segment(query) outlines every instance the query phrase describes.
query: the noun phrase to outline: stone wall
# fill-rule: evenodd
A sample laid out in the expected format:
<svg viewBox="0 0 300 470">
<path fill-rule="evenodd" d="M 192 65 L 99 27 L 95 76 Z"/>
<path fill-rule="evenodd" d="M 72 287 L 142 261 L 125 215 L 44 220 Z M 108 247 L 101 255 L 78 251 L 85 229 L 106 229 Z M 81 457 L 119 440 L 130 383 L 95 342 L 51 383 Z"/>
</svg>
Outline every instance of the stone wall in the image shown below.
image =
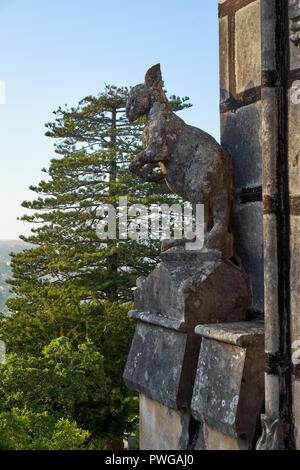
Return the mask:
<svg viewBox="0 0 300 470">
<path fill-rule="evenodd" d="M 300 41 L 297 43 L 290 42 L 290 53 L 289 76 L 288 80 L 289 88 L 288 112 L 289 116 L 289 128 L 288 132 L 289 144 L 289 173 L 290 209 L 291 216 L 290 225 L 290 231 L 291 269 L 290 275 L 291 291 L 291 339 L 292 355 L 296 353 L 296 361 L 294 361 L 293 396 L 293 412 L 295 423 L 294 433 L 295 433 L 296 448 L 300 450 L 300 367 L 298 363 L 299 353 L 300 327 L 300 318 L 299 314 L 300 304 L 300 199 L 300 46 Z M 296 21 L 300 21 L 300 1 L 294 0 L 290 2 L 289 12 L 290 26 L 294 25 Z"/>
<path fill-rule="evenodd" d="M 220 108 L 221 116 L 221 144 L 231 153 L 233 161 L 234 207 L 234 226 L 236 254 L 243 267 L 251 279 L 253 295 L 253 308 L 263 313 L 264 307 L 263 276 L 263 226 L 262 219 L 263 215 L 262 202 L 262 153 L 260 141 L 261 123 L 261 27 L 260 0 L 219 0 L 220 46 L 220 76 L 221 98 Z"/>
<path fill-rule="evenodd" d="M 265 392 L 266 412 L 263 418 L 263 434 L 257 448 L 300 448 L 300 368 L 299 364 L 300 326 L 299 316 L 300 290 L 299 260 L 300 256 L 300 232 L 299 227 L 300 205 L 300 46 L 300 0 L 219 0 L 220 35 L 221 99 L 221 143 L 232 153 L 234 174 L 234 221 L 236 241 L 236 252 L 252 281 L 254 308 L 265 312 L 266 362 L 266 385 Z"/>
<path fill-rule="evenodd" d="M 300 287 L 299 264 L 300 251 L 299 244 L 300 186 L 299 182 L 300 122 L 300 50 L 297 46 L 297 41 L 290 40 L 294 33 L 294 27 L 300 19 L 300 0 L 262 0 L 262 21 L 264 25 L 262 37 L 262 112 L 263 194 L 264 218 L 265 299 L 266 373 L 266 412 L 262 419 L 264 431 L 258 446 L 261 449 L 287 449 L 300 448 L 299 430 L 300 424 L 299 380 L 300 376 L 298 363 L 300 331 L 299 312 L 299 297 Z"/>
</svg>

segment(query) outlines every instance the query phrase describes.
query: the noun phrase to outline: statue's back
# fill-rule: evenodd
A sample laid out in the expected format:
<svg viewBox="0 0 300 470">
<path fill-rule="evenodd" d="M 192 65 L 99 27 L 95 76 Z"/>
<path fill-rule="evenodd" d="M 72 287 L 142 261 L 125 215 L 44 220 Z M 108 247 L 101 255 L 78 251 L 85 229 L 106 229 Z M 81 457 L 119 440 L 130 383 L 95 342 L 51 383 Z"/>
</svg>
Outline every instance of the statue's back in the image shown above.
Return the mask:
<svg viewBox="0 0 300 470">
<path fill-rule="evenodd" d="M 224 162 L 222 156 L 223 150 L 213 137 L 201 130 L 193 126 L 185 125 L 174 144 L 170 160 L 165 166 L 166 170 L 166 181 L 171 190 L 182 197 L 194 203 L 202 203 L 217 189 L 221 174 L 224 168 Z"/>
</svg>

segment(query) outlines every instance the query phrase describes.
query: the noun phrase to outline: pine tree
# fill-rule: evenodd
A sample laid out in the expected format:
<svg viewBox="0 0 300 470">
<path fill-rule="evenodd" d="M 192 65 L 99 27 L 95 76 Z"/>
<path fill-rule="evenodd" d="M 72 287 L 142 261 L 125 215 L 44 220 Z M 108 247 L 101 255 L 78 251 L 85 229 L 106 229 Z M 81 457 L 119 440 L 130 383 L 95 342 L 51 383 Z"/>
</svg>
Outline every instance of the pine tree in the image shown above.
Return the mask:
<svg viewBox="0 0 300 470">
<path fill-rule="evenodd" d="M 96 232 L 97 218 L 97 208 L 104 203 L 117 205 L 119 196 L 127 196 L 129 202 L 146 204 L 175 201 L 174 196 L 164 185 L 146 184 L 129 173 L 128 166 L 131 159 L 141 148 L 140 138 L 143 122 L 130 126 L 124 114 L 128 89 L 106 86 L 105 92 L 96 98 L 91 96 L 81 101 L 77 107 L 64 110 L 60 108 L 55 112 L 56 120 L 46 125 L 48 129 L 46 135 L 56 139 L 56 151 L 61 157 L 52 160 L 49 170 L 43 169 L 49 178 L 40 182 L 38 186 L 29 188 L 39 196 L 35 201 L 25 201 L 22 207 L 35 211 L 33 215 L 25 215 L 22 219 L 33 224 L 32 234 L 28 237 L 20 237 L 25 241 L 38 246 L 12 257 L 13 280 L 10 282 L 17 297 L 8 303 L 10 309 L 14 312 L 22 310 L 33 312 L 41 308 L 39 297 L 48 298 L 50 303 L 55 302 L 57 295 L 49 299 L 48 291 L 60 292 L 61 286 L 80 292 L 81 301 L 104 300 L 118 301 L 131 299 L 136 277 L 148 274 L 159 261 L 159 242 L 152 240 L 141 242 L 128 240 L 103 242 L 100 249 Z M 172 95 L 171 100 L 174 109 L 179 110 L 189 106 L 187 98 L 181 99 Z"/>
</svg>

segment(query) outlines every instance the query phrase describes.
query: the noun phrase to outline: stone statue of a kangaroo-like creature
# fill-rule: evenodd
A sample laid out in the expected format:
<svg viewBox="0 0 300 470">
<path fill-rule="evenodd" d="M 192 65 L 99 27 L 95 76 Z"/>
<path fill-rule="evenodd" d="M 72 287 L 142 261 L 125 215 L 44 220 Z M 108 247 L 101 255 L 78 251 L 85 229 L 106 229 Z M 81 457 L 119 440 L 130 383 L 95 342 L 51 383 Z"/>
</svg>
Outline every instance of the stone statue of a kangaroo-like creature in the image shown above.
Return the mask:
<svg viewBox="0 0 300 470">
<path fill-rule="evenodd" d="M 166 183 L 173 192 L 194 205 L 204 203 L 205 223 L 205 238 L 204 247 L 208 249 L 214 249 L 222 251 L 225 258 L 232 256 L 232 236 L 229 229 L 232 200 L 232 166 L 231 157 L 227 151 L 221 147 L 213 137 L 198 128 L 188 125 L 171 110 L 170 104 L 164 92 L 160 63 L 147 70 L 144 84 L 140 84 L 131 89 L 126 106 L 127 119 L 131 122 L 144 115 L 148 116 L 142 139 L 144 150 L 135 157 L 130 166 L 131 171 L 150 182 Z M 160 167 L 161 171 L 153 171 L 156 167 Z"/>
</svg>

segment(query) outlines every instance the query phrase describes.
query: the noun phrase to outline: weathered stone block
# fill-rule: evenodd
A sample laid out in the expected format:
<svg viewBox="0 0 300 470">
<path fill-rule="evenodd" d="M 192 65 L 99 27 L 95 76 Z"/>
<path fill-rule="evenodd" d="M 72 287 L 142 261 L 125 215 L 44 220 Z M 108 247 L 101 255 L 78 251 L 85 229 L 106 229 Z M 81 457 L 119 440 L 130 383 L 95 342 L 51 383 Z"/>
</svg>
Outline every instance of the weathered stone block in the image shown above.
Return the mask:
<svg viewBox="0 0 300 470">
<path fill-rule="evenodd" d="M 140 395 L 140 450 L 185 450 L 188 448 L 189 440 L 189 434 L 190 414 L 187 412 L 173 410 L 157 402 L 150 399 L 144 395 Z"/>
<path fill-rule="evenodd" d="M 291 87 L 290 91 L 289 102 L 290 103 L 289 110 L 289 177 L 290 191 L 291 195 L 297 195 L 299 198 L 300 192 L 300 135 L 299 131 L 300 127 L 300 79 L 295 86 Z M 300 62 L 299 67 L 300 69 Z M 300 78 L 300 72 L 299 75 Z"/>
<path fill-rule="evenodd" d="M 236 26 L 235 33 L 235 45 L 236 67 L 236 77 L 237 91 L 238 93 L 242 92 L 249 87 L 250 82 L 252 87 L 260 86 L 261 82 L 261 30 L 260 7 L 260 1 L 258 0 L 237 11 L 235 22 Z"/>
<path fill-rule="evenodd" d="M 291 251 L 293 255 L 291 262 L 290 280 L 291 286 L 291 298 L 293 309 L 292 307 L 291 318 L 293 327 L 292 332 L 292 342 L 300 340 L 300 320 L 299 316 L 300 296 L 300 277 L 299 273 L 300 255 L 300 242 L 299 244 L 300 236 L 300 215 L 296 216 L 292 216 L 290 220 L 291 234 L 290 233 L 291 245 Z"/>
<path fill-rule="evenodd" d="M 197 323 L 210 323 L 240 321 L 245 319 L 246 313 L 252 302 L 248 280 L 238 267 L 229 261 L 223 262 L 219 252 L 174 251 L 170 250 L 162 254 L 162 262 L 135 291 L 135 310 L 129 313 L 133 318 L 181 331 L 190 331 Z"/>
<path fill-rule="evenodd" d="M 204 449 L 209 451 L 222 450 L 220 451 L 235 450 L 240 450 L 240 448 L 237 439 L 231 437 L 221 432 L 216 430 L 205 424 L 203 426 L 203 431 Z M 201 446 L 199 449 L 197 448 L 194 450 L 202 450 Z"/>
<path fill-rule="evenodd" d="M 230 97 L 229 90 L 229 66 L 228 45 L 229 47 L 228 40 L 228 17 L 224 17 L 219 20 L 220 56 L 220 94 L 221 102 L 226 100 Z"/>
<path fill-rule="evenodd" d="M 233 184 L 234 190 L 236 193 L 239 189 L 251 186 L 254 187 L 262 184 L 262 151 L 260 143 L 261 111 L 261 103 L 259 102 L 238 109 L 235 113 L 229 112 L 221 115 L 221 124 L 222 146 L 228 150 L 232 156 L 233 168 Z"/>
<path fill-rule="evenodd" d="M 276 167 L 277 163 L 275 157 L 277 150 L 277 142 L 274 138 L 274 133 L 278 123 L 278 117 L 276 111 L 276 104 L 277 100 L 276 95 L 276 89 L 265 87 L 262 90 L 262 106 L 261 104 L 262 111 L 261 116 L 262 118 L 260 136 L 263 171 L 263 179 L 262 177 L 264 191 L 264 195 L 268 195 L 271 196 L 276 194 L 277 190 L 277 180 L 275 176 L 276 174 Z"/>
<path fill-rule="evenodd" d="M 293 70 L 299 69 L 300 65 L 300 26 L 299 22 L 300 14 L 300 5 L 299 1 L 295 0 L 294 1 L 290 0 L 289 5 L 290 32 L 291 47 L 290 48 L 290 69 Z"/>
<path fill-rule="evenodd" d="M 299 401 L 300 393 L 300 383 L 299 379 L 295 380 L 294 380 L 293 384 L 294 408 L 295 432 L 296 449 L 299 450 L 300 448 L 300 405 Z"/>
<path fill-rule="evenodd" d="M 123 378 L 127 386 L 170 408 L 175 409 L 189 405 L 191 398 L 201 339 L 192 335 L 189 339 L 187 334 L 159 327 L 144 323 L 138 323 L 128 358 Z"/>
<path fill-rule="evenodd" d="M 202 341 L 191 406 L 192 416 L 209 427 L 241 442 L 251 449 L 264 398 L 264 325 L 260 322 L 242 322 L 237 323 L 218 325 L 200 325 L 196 328 L 195 332 L 203 337 Z"/>
<path fill-rule="evenodd" d="M 234 207 L 234 230 L 236 235 L 235 240 L 235 246 L 236 252 L 241 261 L 242 265 L 249 277 L 251 283 L 253 298 L 253 307 L 262 312 L 264 311 L 264 250 L 263 227 L 263 209 L 261 201 L 247 204 L 236 204 Z"/>
<path fill-rule="evenodd" d="M 274 0 L 263 0 L 261 3 L 261 21 L 263 25 L 261 29 L 261 42 L 264 46 L 262 52 L 262 69 L 267 71 L 271 70 L 275 70 L 276 64 L 275 57 L 273 51 L 275 48 L 275 30 L 274 26 L 275 10 L 275 4 Z"/>
<path fill-rule="evenodd" d="M 235 346 L 210 340 L 203 339 L 199 361 L 195 386 L 192 402 L 192 408 L 193 416 L 201 421 L 203 420 L 212 427 L 232 437 L 236 437 L 235 425 L 242 377 L 246 354 L 246 350 Z"/>
</svg>

